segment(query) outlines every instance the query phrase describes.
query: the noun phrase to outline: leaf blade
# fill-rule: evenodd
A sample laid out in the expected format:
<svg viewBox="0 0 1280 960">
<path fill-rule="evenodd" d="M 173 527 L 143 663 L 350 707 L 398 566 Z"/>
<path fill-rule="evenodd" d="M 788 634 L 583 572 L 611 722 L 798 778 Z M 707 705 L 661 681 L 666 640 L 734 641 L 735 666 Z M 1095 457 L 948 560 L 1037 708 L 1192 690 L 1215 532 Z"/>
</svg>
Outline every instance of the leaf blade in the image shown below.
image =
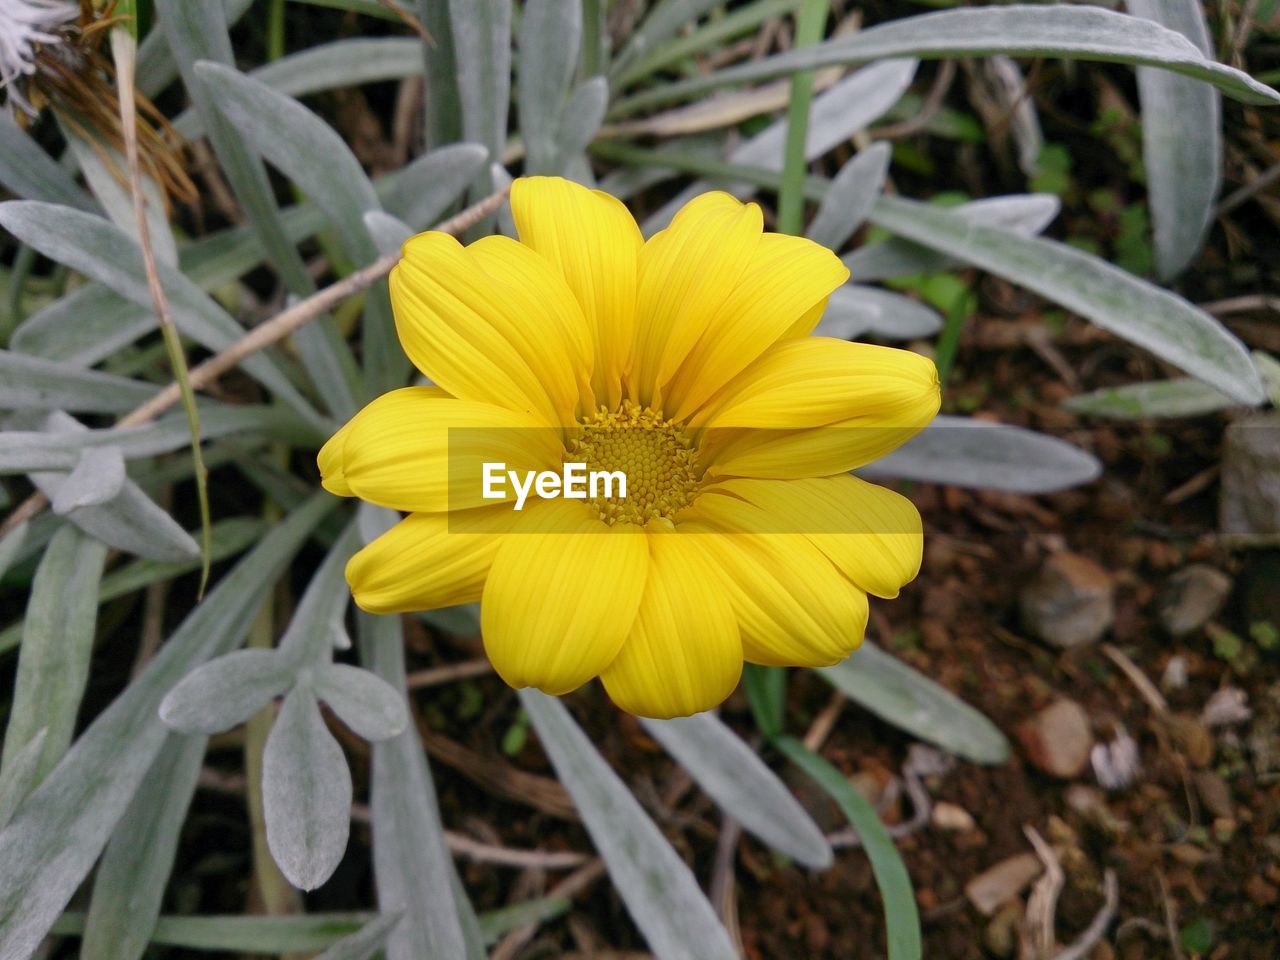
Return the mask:
<svg viewBox="0 0 1280 960">
<path fill-rule="evenodd" d="M 945 211 L 924 204 L 881 196 L 871 215 L 873 222 L 897 234 L 986 269 L 1062 305 L 1123 338 L 1142 347 L 1245 403 L 1261 403 L 1266 396 L 1244 345 L 1218 321 L 1179 296 L 1138 279 L 1110 263 L 1062 243 L 1039 238 L 1020 237 L 1009 232 L 966 222 Z"/>
<path fill-rule="evenodd" d="M 693 876 L 639 805 L 629 789 L 601 757 L 560 701 L 531 689 L 521 689 L 519 697 L 562 783 L 569 791 L 624 903 L 658 960 L 733 960 L 737 954 Z"/>
</svg>

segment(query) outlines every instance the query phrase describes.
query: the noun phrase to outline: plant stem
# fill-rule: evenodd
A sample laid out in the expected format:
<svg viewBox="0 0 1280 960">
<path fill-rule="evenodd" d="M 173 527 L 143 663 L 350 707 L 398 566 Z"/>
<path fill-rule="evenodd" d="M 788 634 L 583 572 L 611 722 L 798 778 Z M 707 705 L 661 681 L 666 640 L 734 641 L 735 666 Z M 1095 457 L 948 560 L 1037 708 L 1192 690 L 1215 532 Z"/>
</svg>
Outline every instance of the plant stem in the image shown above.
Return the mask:
<svg viewBox="0 0 1280 960">
<path fill-rule="evenodd" d="M 799 235 L 803 229 L 804 195 L 803 191 L 807 165 L 805 154 L 810 108 L 812 100 L 814 75 L 811 70 L 795 74 L 792 79 L 782 181 L 778 207 L 778 232 Z M 794 49 L 811 46 L 820 40 L 825 29 L 828 7 L 828 0 L 805 0 L 796 18 Z"/>
<path fill-rule="evenodd" d="M 135 97 L 134 80 L 137 43 L 135 34 L 119 27 L 112 29 L 110 40 L 117 80 L 121 120 L 133 204 L 150 296 L 155 310 L 188 424 L 202 531 L 201 542 L 202 559 L 201 576 L 197 594 L 202 597 L 210 573 L 211 539 L 211 518 L 207 485 L 207 474 L 202 457 L 199 414 L 183 348 L 159 276 L 151 241 L 145 201 L 142 189 L 137 130 L 138 121 Z M 129 24 L 136 32 L 136 20 L 130 18 Z"/>
</svg>

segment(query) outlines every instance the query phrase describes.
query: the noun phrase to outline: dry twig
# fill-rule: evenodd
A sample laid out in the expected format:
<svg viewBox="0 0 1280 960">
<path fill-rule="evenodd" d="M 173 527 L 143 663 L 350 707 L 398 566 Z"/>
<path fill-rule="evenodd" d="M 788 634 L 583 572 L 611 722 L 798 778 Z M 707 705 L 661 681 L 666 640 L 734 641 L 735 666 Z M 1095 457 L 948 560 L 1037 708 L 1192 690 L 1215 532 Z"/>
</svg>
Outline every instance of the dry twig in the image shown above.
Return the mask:
<svg viewBox="0 0 1280 960">
<path fill-rule="evenodd" d="M 1065 876 L 1056 853 L 1033 827 L 1025 826 L 1024 831 L 1046 871 L 1035 884 L 1028 899 L 1023 929 L 1031 943 L 1032 955 L 1037 960 L 1045 960 L 1053 955 L 1055 944 L 1056 909 L 1058 897 L 1064 884 Z"/>
</svg>

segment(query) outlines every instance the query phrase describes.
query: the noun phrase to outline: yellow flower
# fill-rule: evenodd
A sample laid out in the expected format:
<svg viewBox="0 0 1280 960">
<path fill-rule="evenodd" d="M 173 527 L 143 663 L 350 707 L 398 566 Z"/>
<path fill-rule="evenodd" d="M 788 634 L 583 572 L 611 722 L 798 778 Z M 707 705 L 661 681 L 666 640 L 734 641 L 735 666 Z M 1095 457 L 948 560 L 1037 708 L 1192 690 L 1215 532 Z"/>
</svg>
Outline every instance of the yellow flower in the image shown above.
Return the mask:
<svg viewBox="0 0 1280 960">
<path fill-rule="evenodd" d="M 410 514 L 352 558 L 346 573 L 358 606 L 377 614 L 421 610 L 480 600 L 484 649 L 507 684 L 563 695 L 599 675 L 615 704 L 639 716 L 672 717 L 710 709 L 734 690 L 745 661 L 773 665 L 829 666 L 860 644 L 867 620 L 867 594 L 892 598 L 919 570 L 922 538 L 919 515 L 907 499 L 848 474 L 922 430 L 938 411 L 939 385 L 932 361 L 911 352 L 810 336 L 830 294 L 849 274 L 833 253 L 807 240 L 763 231 L 761 209 L 718 192 L 698 196 L 647 243 L 619 200 L 559 178 L 516 180 L 510 201 L 520 240 L 491 236 L 464 247 L 448 235 L 427 232 L 409 240 L 389 282 L 399 338 L 416 367 L 435 385 L 394 390 L 366 406 L 325 445 L 318 458 L 326 489 Z M 487 462 L 515 472 L 560 471 L 570 462 L 625 474 L 628 494 L 579 499 L 532 495 L 520 510 L 484 497 L 480 473 Z"/>
</svg>

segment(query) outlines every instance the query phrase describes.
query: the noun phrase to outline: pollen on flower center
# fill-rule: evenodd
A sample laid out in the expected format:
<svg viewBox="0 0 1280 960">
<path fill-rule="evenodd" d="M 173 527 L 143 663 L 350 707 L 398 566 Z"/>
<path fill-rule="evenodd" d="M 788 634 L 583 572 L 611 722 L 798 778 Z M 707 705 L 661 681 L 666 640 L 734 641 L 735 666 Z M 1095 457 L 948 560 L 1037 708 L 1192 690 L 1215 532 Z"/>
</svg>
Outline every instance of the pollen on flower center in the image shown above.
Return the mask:
<svg viewBox="0 0 1280 960">
<path fill-rule="evenodd" d="M 581 419 L 581 432 L 568 445 L 565 462 L 585 463 L 588 471 L 622 471 L 626 477 L 626 496 L 596 497 L 589 500 L 606 523 L 632 523 L 643 525 L 656 518 L 671 519 L 693 500 L 701 474 L 696 445 L 680 426 L 662 416 L 660 412 L 624 400 L 616 411 L 602 409 Z"/>
</svg>

